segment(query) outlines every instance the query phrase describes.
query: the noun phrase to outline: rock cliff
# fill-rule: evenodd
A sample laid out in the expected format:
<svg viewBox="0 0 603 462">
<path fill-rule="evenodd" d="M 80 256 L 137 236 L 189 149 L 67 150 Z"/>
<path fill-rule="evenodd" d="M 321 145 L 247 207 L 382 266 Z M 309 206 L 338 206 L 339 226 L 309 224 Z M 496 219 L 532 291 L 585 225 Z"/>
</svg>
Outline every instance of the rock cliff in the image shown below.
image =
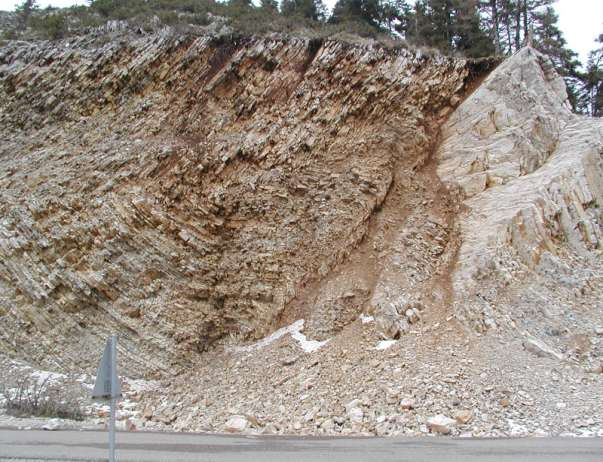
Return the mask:
<svg viewBox="0 0 603 462">
<path fill-rule="evenodd" d="M 66 367 L 87 365 L 109 331 L 122 332 L 131 369 L 162 368 L 229 335 L 244 339 L 261 338 L 289 317 L 311 316 L 318 332 L 331 332 L 355 318 L 374 294 L 374 273 L 386 273 L 382 293 L 395 283 L 419 296 L 424 287 L 436 284 L 445 293 L 447 283 L 434 282 L 434 275 L 451 260 L 448 212 L 453 206 L 433 171 L 424 168 L 434 148 L 439 124 L 460 101 L 468 86 L 495 64 L 424 55 L 420 52 L 321 41 L 182 36 L 168 29 L 154 35 L 87 37 L 40 44 L 9 43 L 0 54 L 2 148 L 0 273 L 3 314 L 0 337 L 3 350 L 44 363 L 52 359 Z M 329 282 L 369 234 L 373 243 L 366 256 L 351 271 L 362 271 L 361 284 Z M 406 238 L 420 246 L 411 267 L 394 270 L 406 256 L 402 248 L 378 262 L 380 247 Z M 400 233 L 408 213 L 416 223 L 412 236 Z M 327 307 L 312 318 L 316 295 Z M 437 241 L 434 248 L 420 242 L 424 232 Z M 374 219 L 386 202 L 396 204 Z"/>
<path fill-rule="evenodd" d="M 589 269 L 599 268 L 603 241 L 603 162 L 603 122 L 571 114 L 563 80 L 556 74 L 547 58 L 530 48 L 525 48 L 503 64 L 459 107 L 442 128 L 443 141 L 438 148 L 438 174 L 447 185 L 460 188 L 464 197 L 464 211 L 456 218 L 462 241 L 453 279 L 457 313 L 479 329 L 495 326 L 496 305 L 502 305 L 497 293 L 536 273 L 543 255 L 558 264 L 571 254 L 584 260 L 583 265 Z M 586 283 L 600 287 L 602 281 L 600 272 L 595 270 Z M 498 322 L 509 323 L 512 317 L 508 316 Z M 548 289 L 541 294 L 547 296 Z"/>
<path fill-rule="evenodd" d="M 0 49 L 0 348 L 2 356 L 58 371 L 93 371 L 107 334 L 118 332 L 123 372 L 133 377 L 158 378 L 163 385 L 138 394 L 137 426 L 152 428 L 223 430 L 239 424 L 254 431 L 288 433 L 418 434 L 458 414 L 453 434 L 494 435 L 573 431 L 599 416 L 603 349 L 603 211 L 603 123 L 570 113 L 564 86 L 545 57 L 529 47 L 505 61 L 450 58 L 407 49 L 277 37 L 255 38 L 184 34 L 168 28 L 153 34 L 100 33 L 52 43 L 9 42 Z"/>
</svg>

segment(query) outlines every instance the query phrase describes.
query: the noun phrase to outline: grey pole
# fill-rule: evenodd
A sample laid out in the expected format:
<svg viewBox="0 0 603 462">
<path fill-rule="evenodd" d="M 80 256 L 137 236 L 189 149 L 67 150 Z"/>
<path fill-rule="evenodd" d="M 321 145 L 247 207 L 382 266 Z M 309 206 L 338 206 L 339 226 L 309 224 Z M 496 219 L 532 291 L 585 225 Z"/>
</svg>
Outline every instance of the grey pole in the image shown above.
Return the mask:
<svg viewBox="0 0 603 462">
<path fill-rule="evenodd" d="M 117 389 L 116 374 L 117 350 L 116 349 L 117 339 L 116 335 L 112 335 L 111 340 L 111 385 L 110 408 L 109 444 L 109 462 L 115 462 L 115 431 L 116 409 L 116 404 L 117 398 L 115 393 Z"/>
</svg>

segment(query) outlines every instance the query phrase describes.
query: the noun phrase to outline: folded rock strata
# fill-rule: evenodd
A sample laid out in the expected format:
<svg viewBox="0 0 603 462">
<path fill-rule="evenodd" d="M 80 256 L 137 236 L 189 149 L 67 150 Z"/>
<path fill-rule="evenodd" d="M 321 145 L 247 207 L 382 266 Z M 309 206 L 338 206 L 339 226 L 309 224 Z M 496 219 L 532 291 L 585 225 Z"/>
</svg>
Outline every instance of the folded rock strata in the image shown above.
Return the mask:
<svg viewBox="0 0 603 462">
<path fill-rule="evenodd" d="M 468 60 L 326 40 L 194 36 L 168 30 L 140 36 L 122 32 L 32 44 L 10 42 L 0 50 L 0 351 L 48 368 L 91 370 L 108 333 L 117 332 L 127 374 L 149 375 L 188 366 L 197 354 L 224 342 L 237 343 L 258 339 L 301 318 L 307 335 L 316 340 L 330 339 L 364 312 L 374 314 L 384 337 L 400 336 L 423 323 L 436 326 L 453 315 L 477 331 L 512 321 L 513 299 L 531 281 L 554 281 L 551 269 L 567 265 L 565 256 L 579 257 L 596 285 L 600 274 L 603 127 L 600 122 L 571 114 L 563 84 L 544 57 L 528 47 L 498 66 L 498 60 Z"/>
<path fill-rule="evenodd" d="M 258 339 L 292 319 L 307 317 L 310 331 L 324 338 L 358 316 L 367 305 L 414 298 L 433 286 L 440 304 L 451 285 L 440 273 L 453 259 L 455 241 L 449 234 L 454 203 L 440 183 L 429 160 L 435 146 L 439 125 L 460 101 L 468 87 L 497 63 L 491 60 L 473 61 L 426 55 L 418 51 L 386 50 L 376 45 L 354 46 L 332 41 L 271 38 L 229 38 L 182 35 L 167 28 L 159 33 L 139 36 L 120 33 L 33 44 L 10 42 L 0 50 L 0 253 L 0 350 L 49 367 L 74 368 L 91 367 L 107 334 L 118 331 L 129 371 L 136 373 L 160 371 L 185 362 L 190 355 L 211 347 L 218 339 Z"/>
</svg>

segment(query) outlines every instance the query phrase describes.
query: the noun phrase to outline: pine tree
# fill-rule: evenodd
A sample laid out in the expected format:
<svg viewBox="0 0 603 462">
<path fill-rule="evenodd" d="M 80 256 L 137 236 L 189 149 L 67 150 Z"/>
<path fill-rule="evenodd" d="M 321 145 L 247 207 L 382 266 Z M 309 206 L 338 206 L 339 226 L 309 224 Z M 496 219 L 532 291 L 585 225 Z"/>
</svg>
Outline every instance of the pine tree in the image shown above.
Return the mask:
<svg viewBox="0 0 603 462">
<path fill-rule="evenodd" d="M 551 58 L 558 72 L 565 76 L 571 76 L 576 74 L 576 70 L 580 66 L 576 53 L 567 47 L 567 43 L 562 32 L 558 26 L 558 16 L 553 8 L 549 6 L 543 10 L 534 14 L 533 35 L 533 44 L 537 49 Z"/>
<path fill-rule="evenodd" d="M 427 5 L 426 0 L 416 0 L 414 7 L 407 15 L 404 29 L 398 31 L 402 33 L 406 40 L 416 45 L 426 45 L 427 37 L 431 35 L 432 28 Z"/>
<path fill-rule="evenodd" d="M 322 0 L 283 0 L 281 4 L 281 13 L 286 16 L 297 16 L 306 18 L 317 21 L 321 21 L 326 19 L 326 8 Z"/>
<path fill-rule="evenodd" d="M 490 11 L 491 37 L 492 43 L 494 44 L 495 50 L 495 54 L 498 55 L 501 53 L 500 28 L 499 25 L 498 2 L 497 0 L 488 0 L 488 2 L 484 4 L 487 9 L 488 7 Z"/>
<path fill-rule="evenodd" d="M 489 55 L 495 53 L 493 43 L 488 34 L 487 29 L 482 26 L 482 19 L 480 15 L 480 2 L 476 0 L 423 0 L 416 3 L 414 12 L 407 22 L 406 38 L 411 42 L 420 45 L 434 47 L 446 53 L 459 52 L 467 56 L 476 57 Z"/>
<path fill-rule="evenodd" d="M 479 0 L 454 0 L 453 5 L 452 38 L 454 50 L 460 52 L 464 55 L 470 57 L 478 57 L 492 55 L 495 51 L 494 44 L 487 31 L 482 25 L 482 19 L 479 13 Z"/>
<path fill-rule="evenodd" d="M 277 12 L 278 10 L 278 4 L 276 0 L 261 0 L 260 4 L 260 8 L 268 12 Z"/>
<path fill-rule="evenodd" d="M 17 18 L 17 30 L 23 32 L 27 27 L 31 16 L 36 9 L 38 9 L 37 2 L 36 0 L 24 0 L 21 4 L 16 7 L 15 11 Z"/>
<path fill-rule="evenodd" d="M 542 11 L 553 4 L 556 0 L 480 0 L 478 7 L 494 46 L 497 54 L 505 54 L 509 55 L 521 49 L 526 43 L 531 29 L 534 28 Z"/>
<path fill-rule="evenodd" d="M 579 107 L 581 111 L 595 117 L 603 117 L 603 34 L 601 34 L 597 40 L 600 45 L 598 49 L 591 51 L 589 55 L 586 67 L 586 71 L 581 75 L 581 83 Z"/>
<path fill-rule="evenodd" d="M 453 45 L 453 24 L 452 19 L 453 11 L 452 0 L 428 0 L 427 3 L 430 13 L 429 17 L 432 27 L 431 37 L 426 37 L 427 44 L 437 48 L 445 52 L 451 52 Z"/>
<path fill-rule="evenodd" d="M 251 0 L 228 0 L 227 4 L 228 4 L 229 7 L 238 8 L 252 8 L 253 4 Z"/>
<path fill-rule="evenodd" d="M 561 31 L 558 26 L 558 16 L 552 6 L 547 6 L 545 9 L 534 13 L 533 18 L 533 43 L 534 47 L 549 57 L 553 63 L 558 73 L 565 79 L 569 98 L 573 108 L 577 109 L 578 104 L 579 82 L 580 84 L 578 70 L 580 63 L 577 59 L 577 53 L 569 49 Z"/>
<path fill-rule="evenodd" d="M 407 35 L 412 23 L 413 13 L 412 15 L 413 9 L 407 0 L 394 0 L 387 2 L 384 6 L 384 20 L 386 29 L 390 31 L 394 31 L 403 36 L 407 36 Z"/>
<path fill-rule="evenodd" d="M 393 9 L 390 4 L 380 0 L 338 0 L 334 7 L 330 22 L 337 23 L 349 21 L 355 21 L 365 23 L 377 29 L 393 21 L 399 12 L 394 13 Z M 398 2 L 401 7 L 407 2 Z"/>
</svg>

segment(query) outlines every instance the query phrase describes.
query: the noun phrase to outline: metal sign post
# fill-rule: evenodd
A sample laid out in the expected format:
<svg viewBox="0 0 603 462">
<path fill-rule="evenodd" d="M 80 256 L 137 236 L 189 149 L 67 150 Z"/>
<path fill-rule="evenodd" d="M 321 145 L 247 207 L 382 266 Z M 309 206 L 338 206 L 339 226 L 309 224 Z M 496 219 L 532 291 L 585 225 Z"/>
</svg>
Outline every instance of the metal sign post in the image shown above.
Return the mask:
<svg viewBox="0 0 603 462">
<path fill-rule="evenodd" d="M 107 341 L 101 361 L 98 368 L 96 380 L 92 395 L 93 400 L 95 398 L 110 399 L 109 443 L 109 462 L 115 462 L 115 432 L 116 406 L 118 398 L 121 397 L 121 390 L 119 380 L 117 374 L 117 337 L 113 334 Z"/>
</svg>

